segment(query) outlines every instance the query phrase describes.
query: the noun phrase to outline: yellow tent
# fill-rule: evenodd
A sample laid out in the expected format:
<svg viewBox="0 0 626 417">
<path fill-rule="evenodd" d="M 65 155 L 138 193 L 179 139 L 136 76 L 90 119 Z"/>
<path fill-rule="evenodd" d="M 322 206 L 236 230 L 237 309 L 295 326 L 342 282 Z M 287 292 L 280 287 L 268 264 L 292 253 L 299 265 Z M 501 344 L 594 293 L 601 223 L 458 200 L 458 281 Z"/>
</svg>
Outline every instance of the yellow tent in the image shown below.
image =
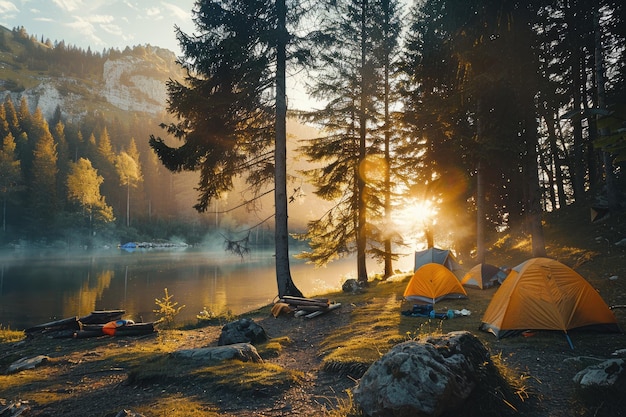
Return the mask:
<svg viewBox="0 0 626 417">
<path fill-rule="evenodd" d="M 526 330 L 561 330 L 567 333 L 568 330 L 580 328 L 595 328 L 607 331 L 620 331 L 615 316 L 595 289 L 581 276 L 570 268 L 555 260 L 546 258 L 532 258 L 514 268 L 495 293 L 482 318 L 481 330 L 491 332 L 500 338 Z"/>
<path fill-rule="evenodd" d="M 408 300 L 415 302 L 422 303 L 434 304 L 444 298 L 467 298 L 467 293 L 455 275 L 447 268 L 441 264 L 433 263 L 427 263 L 419 268 L 414 274 L 405 288 L 404 297 Z"/>
<path fill-rule="evenodd" d="M 460 283 L 464 286 L 485 289 L 492 287 L 499 284 L 498 277 L 499 273 L 505 274 L 501 269 L 493 265 L 484 263 L 480 263 L 471 268 L 464 276 Z"/>
</svg>

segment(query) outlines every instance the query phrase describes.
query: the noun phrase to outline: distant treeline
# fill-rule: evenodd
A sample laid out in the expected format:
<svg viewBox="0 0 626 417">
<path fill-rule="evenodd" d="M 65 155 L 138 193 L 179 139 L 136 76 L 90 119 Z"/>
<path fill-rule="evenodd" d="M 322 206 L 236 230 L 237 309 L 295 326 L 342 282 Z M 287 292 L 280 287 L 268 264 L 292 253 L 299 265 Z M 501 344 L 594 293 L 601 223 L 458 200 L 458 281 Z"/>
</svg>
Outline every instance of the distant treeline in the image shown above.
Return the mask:
<svg viewBox="0 0 626 417">
<path fill-rule="evenodd" d="M 147 139 L 157 128 L 159 122 L 144 115 L 134 117 L 128 124 L 117 119 L 109 120 L 99 114 L 89 114 L 79 122 L 62 121 L 60 107 L 50 120 L 45 120 L 39 108 L 32 114 L 24 97 L 17 105 L 8 95 L 6 100 L 0 104 L 0 197 L 2 226 L 0 230 L 0 245 L 21 240 L 84 246 L 122 241 L 161 238 L 165 239 L 173 235 L 184 237 L 191 243 L 200 239 L 203 229 L 198 227 L 198 217 L 189 220 L 194 213 L 190 197 L 193 181 L 182 184 L 185 176 L 175 175 L 163 167 L 149 147 Z M 184 190 L 188 195 L 182 198 L 177 190 Z M 197 236 L 190 235 L 191 222 Z M 214 221 L 213 216 L 207 216 L 207 222 Z"/>
</svg>

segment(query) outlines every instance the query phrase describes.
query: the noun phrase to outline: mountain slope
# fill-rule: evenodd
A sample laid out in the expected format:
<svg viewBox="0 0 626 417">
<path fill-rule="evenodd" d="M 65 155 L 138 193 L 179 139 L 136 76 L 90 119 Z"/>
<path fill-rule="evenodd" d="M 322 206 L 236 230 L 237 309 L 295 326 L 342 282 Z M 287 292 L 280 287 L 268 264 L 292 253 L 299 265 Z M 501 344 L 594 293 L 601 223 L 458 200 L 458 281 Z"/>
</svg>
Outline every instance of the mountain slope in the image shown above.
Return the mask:
<svg viewBox="0 0 626 417">
<path fill-rule="evenodd" d="M 183 72 L 177 64 L 175 54 L 168 50 L 148 45 L 126 48 L 123 52 L 112 50 L 95 53 L 65 46 L 62 42 L 55 45 L 41 43 L 24 32 L 0 27 L 0 99 L 4 100 L 9 94 L 14 102 L 18 103 L 22 97 L 26 98 L 31 111 L 38 107 L 48 120 L 59 106 L 65 118 L 71 120 L 93 111 L 123 115 L 127 112 L 138 112 L 155 115 L 164 111 L 167 97 L 165 82 L 169 79 L 183 79 Z"/>
</svg>

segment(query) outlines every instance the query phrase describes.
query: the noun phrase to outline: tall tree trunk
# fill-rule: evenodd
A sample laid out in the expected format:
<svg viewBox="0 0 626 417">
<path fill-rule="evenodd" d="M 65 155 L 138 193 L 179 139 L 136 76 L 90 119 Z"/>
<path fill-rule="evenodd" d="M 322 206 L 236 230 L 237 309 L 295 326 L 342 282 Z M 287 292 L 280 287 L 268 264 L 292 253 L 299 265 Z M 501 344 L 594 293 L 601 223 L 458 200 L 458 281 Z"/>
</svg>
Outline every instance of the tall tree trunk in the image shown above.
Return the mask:
<svg viewBox="0 0 626 417">
<path fill-rule="evenodd" d="M 537 130 L 535 125 L 534 118 L 527 117 L 526 122 L 526 149 L 527 153 L 524 165 L 525 177 L 525 187 L 527 187 L 526 212 L 526 220 L 530 230 L 532 243 L 532 257 L 545 257 L 546 253 L 542 222 L 541 193 L 538 176 L 537 153 Z"/>
<path fill-rule="evenodd" d="M 548 130 L 549 144 L 553 160 L 554 178 L 558 200 L 558 208 L 562 208 L 567 205 L 564 187 L 564 178 L 562 168 L 562 161 L 559 152 L 554 115 L 550 110 L 544 107 L 544 118 Z M 557 209 L 556 205 L 553 209 Z"/>
<path fill-rule="evenodd" d="M 293 282 L 290 272 L 288 242 L 288 226 L 286 166 L 287 153 L 286 148 L 286 116 L 287 112 L 286 97 L 286 46 L 288 38 L 286 27 L 286 9 L 285 0 L 276 0 L 278 19 L 277 49 L 276 84 L 276 98 L 275 179 L 275 261 L 278 292 L 279 298 L 286 295 L 302 297 L 303 295 Z"/>
<path fill-rule="evenodd" d="M 603 54 L 602 47 L 599 11 L 599 6 L 594 8 L 594 23 L 595 45 L 595 65 L 597 89 L 597 107 L 601 110 L 606 110 L 605 95 L 605 86 L 604 75 Z M 601 155 L 604 168 L 604 174 L 608 205 L 610 213 L 616 213 L 619 209 L 618 193 L 614 173 L 614 169 L 610 154 L 608 151 L 602 151 Z M 601 136 L 608 136 L 608 129 L 604 128 L 597 133 Z M 599 114 L 597 118 L 602 117 Z"/>
<path fill-rule="evenodd" d="M 572 10 L 572 6 L 568 5 L 565 9 L 565 14 L 569 29 L 569 40 L 571 53 L 570 58 L 571 75 L 572 79 L 571 87 L 574 109 L 582 110 L 583 104 L 582 88 L 583 82 L 581 67 L 581 51 L 580 38 L 577 29 L 578 26 L 575 21 L 576 17 Z M 576 117 L 571 120 L 573 131 L 573 166 L 570 166 L 575 201 L 582 201 L 585 193 L 585 165 L 583 156 L 584 146 L 582 122 L 581 118 Z"/>
<path fill-rule="evenodd" d="M 130 180 L 128 180 L 127 186 L 127 190 L 126 209 L 126 227 L 130 227 Z"/>
<path fill-rule="evenodd" d="M 391 124 L 389 112 L 390 93 L 389 78 L 389 58 L 390 52 L 388 49 L 388 33 L 386 33 L 384 41 L 385 42 L 384 59 L 384 149 L 385 168 L 384 189 L 384 208 L 385 222 L 387 230 L 391 230 L 391 216 L 392 212 L 391 203 L 392 186 L 391 181 L 391 157 L 390 152 L 391 130 Z M 385 252 L 384 259 L 384 278 L 390 277 L 393 273 L 393 264 L 392 241 L 391 235 L 387 234 L 384 241 L 384 248 Z M 384 1 L 385 23 L 388 28 L 389 22 L 389 1 Z"/>
<path fill-rule="evenodd" d="M 484 188 L 484 175 L 481 161 L 479 161 L 477 165 L 476 174 L 476 182 L 477 180 L 476 190 L 476 263 L 484 263 L 485 259 L 485 211 L 484 207 L 485 203 Z"/>
<path fill-rule="evenodd" d="M 476 169 L 476 178 L 477 182 L 476 187 L 476 263 L 483 263 L 485 259 L 485 196 L 483 164 L 479 157 Z M 484 124 L 482 121 L 482 100 L 479 96 L 477 103 L 476 114 L 477 112 L 476 133 L 478 141 L 480 144 L 484 139 Z"/>
<path fill-rule="evenodd" d="M 367 0 L 362 0 L 361 23 L 361 75 L 359 121 L 359 148 L 358 165 L 362 166 L 365 161 L 366 153 L 366 137 L 367 109 L 366 72 L 366 20 Z M 366 244 L 367 246 L 366 215 L 367 205 L 365 193 L 365 182 L 361 175 L 357 175 L 358 199 L 358 215 L 357 246 L 357 278 L 359 282 L 364 283 L 368 281 L 366 262 Z"/>
</svg>

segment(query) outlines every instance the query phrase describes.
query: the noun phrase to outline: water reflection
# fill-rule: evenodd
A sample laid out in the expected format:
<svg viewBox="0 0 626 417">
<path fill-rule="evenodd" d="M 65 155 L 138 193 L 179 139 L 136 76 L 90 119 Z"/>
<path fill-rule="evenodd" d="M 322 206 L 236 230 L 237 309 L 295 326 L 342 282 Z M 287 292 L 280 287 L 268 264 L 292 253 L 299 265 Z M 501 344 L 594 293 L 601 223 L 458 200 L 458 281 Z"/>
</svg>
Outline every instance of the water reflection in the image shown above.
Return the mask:
<svg viewBox="0 0 626 417">
<path fill-rule="evenodd" d="M 113 250 L 97 254 L 46 254 L 28 255 L 16 252 L 0 255 L 0 325 L 18 329 L 61 318 L 88 315 L 92 310 L 125 309 L 128 317 L 138 321 L 154 321 L 155 298 L 163 298 L 165 287 L 176 302 L 185 307 L 176 318 L 181 321 L 195 321 L 195 316 L 205 308 L 216 313 L 230 312 L 239 314 L 272 302 L 277 294 L 274 260 L 270 253 L 255 253 L 244 260 L 221 252 L 209 252 L 189 248 L 182 250 L 125 252 Z M 355 262 L 351 260 L 337 261 L 322 270 L 292 259 L 291 270 L 294 281 L 307 297 L 339 289 L 344 280 L 355 275 Z"/>
</svg>

